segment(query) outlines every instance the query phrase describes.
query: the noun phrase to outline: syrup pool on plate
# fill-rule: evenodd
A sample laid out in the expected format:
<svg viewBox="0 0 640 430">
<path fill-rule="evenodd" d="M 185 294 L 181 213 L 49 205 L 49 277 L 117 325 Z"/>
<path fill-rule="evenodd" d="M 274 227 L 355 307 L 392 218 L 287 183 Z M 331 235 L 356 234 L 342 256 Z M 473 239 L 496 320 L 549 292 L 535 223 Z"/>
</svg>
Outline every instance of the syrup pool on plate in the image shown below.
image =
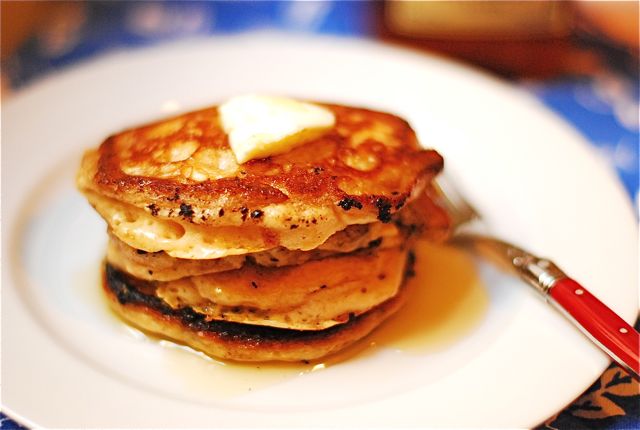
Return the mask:
<svg viewBox="0 0 640 430">
<path fill-rule="evenodd" d="M 396 348 L 406 353 L 421 353 L 426 351 L 445 347 L 466 335 L 479 323 L 487 310 L 488 302 L 488 295 L 477 274 L 474 262 L 470 255 L 461 249 L 449 246 L 438 246 L 420 240 L 415 248 L 416 261 L 414 277 L 410 279 L 407 287 L 412 289 L 407 302 L 400 310 L 369 337 L 369 341 L 379 347 L 387 347 Z"/>
</svg>

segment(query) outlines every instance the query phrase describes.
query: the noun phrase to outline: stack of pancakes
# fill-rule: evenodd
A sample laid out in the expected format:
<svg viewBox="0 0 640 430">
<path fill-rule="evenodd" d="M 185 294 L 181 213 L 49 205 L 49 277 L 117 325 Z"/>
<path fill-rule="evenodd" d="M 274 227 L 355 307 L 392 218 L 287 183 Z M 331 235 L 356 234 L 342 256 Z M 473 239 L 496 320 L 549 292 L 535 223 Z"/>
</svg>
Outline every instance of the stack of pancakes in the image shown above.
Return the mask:
<svg viewBox="0 0 640 430">
<path fill-rule="evenodd" d="M 409 124 L 391 114 L 337 105 L 321 105 L 335 114 L 336 124 L 324 134 L 283 154 L 237 164 L 219 120 L 216 106 L 118 133 L 84 155 L 78 178 L 78 187 L 108 224 L 109 242 L 104 273 L 104 290 L 114 310 L 127 321 L 147 331 L 171 338 L 217 357 L 247 361 L 314 359 L 335 352 L 363 337 L 399 308 L 405 297 L 404 281 L 411 272 L 411 245 L 419 234 L 439 242 L 447 235 L 450 220 L 433 201 L 432 179 L 443 167 L 443 159 L 434 151 L 421 149 Z"/>
</svg>

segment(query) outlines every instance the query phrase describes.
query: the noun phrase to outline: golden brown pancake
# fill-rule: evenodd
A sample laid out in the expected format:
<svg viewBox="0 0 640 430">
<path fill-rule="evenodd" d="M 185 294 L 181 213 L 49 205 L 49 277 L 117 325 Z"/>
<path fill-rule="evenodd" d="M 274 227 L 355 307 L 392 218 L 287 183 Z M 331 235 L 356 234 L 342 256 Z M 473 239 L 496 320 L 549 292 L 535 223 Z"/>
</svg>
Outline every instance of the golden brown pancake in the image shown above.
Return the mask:
<svg viewBox="0 0 640 430">
<path fill-rule="evenodd" d="M 256 252 L 280 246 L 290 249 L 311 250 L 325 242 L 330 236 L 350 225 L 391 221 L 394 214 L 419 195 L 442 167 L 442 158 L 434 151 L 421 149 L 412 130 L 404 120 L 389 114 L 351 107 L 324 105 L 336 115 L 336 125 L 324 135 L 284 154 L 237 164 L 218 121 L 217 107 L 204 109 L 152 124 L 125 131 L 110 137 L 95 151 L 86 152 L 78 177 L 78 185 L 121 240 L 136 248 L 152 252 L 163 250 L 175 257 L 201 259 Z M 153 235 L 140 234 L 144 229 L 153 230 Z"/>
<path fill-rule="evenodd" d="M 352 316 L 347 322 L 322 330 L 296 330 L 212 320 L 208 321 L 205 316 L 188 307 L 175 309 L 149 291 L 140 286 L 138 282 L 107 264 L 104 269 L 103 288 L 113 310 L 126 321 L 148 332 L 177 341 L 214 357 L 239 361 L 296 361 L 317 359 L 341 350 L 367 335 L 386 319 L 398 310 L 406 300 L 407 289 L 402 287 L 394 297 L 358 316 Z"/>
<path fill-rule="evenodd" d="M 345 322 L 350 315 L 359 315 L 395 295 L 400 287 L 407 257 L 407 249 L 398 247 L 383 249 L 371 249 L 307 262 L 299 265 L 269 268 L 249 263 L 235 270 L 185 278 L 168 282 L 154 283 L 155 294 L 174 308 L 188 306 L 212 319 L 293 329 L 318 330 Z"/>
</svg>

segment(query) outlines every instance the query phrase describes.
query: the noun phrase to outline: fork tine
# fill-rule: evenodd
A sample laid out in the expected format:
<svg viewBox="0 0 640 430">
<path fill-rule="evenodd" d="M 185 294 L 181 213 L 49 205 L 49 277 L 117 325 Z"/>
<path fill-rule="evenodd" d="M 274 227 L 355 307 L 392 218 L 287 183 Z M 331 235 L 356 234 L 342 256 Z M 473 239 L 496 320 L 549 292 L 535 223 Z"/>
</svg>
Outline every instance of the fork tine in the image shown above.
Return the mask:
<svg viewBox="0 0 640 430">
<path fill-rule="evenodd" d="M 439 175 L 433 183 L 440 197 L 440 203 L 450 215 L 454 231 L 461 225 L 481 218 L 479 214 L 464 198 L 449 178 L 444 175 Z"/>
</svg>

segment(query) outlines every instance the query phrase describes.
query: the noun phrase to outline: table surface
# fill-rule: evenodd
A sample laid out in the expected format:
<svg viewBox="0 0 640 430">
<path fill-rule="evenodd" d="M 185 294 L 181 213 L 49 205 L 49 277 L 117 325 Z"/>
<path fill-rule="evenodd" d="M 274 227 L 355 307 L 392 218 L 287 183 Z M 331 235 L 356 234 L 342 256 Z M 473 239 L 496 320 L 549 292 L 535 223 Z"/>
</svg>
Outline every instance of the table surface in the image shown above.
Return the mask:
<svg viewBox="0 0 640 430">
<path fill-rule="evenodd" d="M 184 37 L 234 33 L 264 28 L 309 33 L 375 38 L 370 7 L 367 2 L 276 2 L 267 1 L 248 4 L 233 2 L 173 2 L 157 3 L 135 2 L 93 2 L 72 4 L 57 25 L 43 29 L 20 45 L 13 55 L 3 60 L 2 66 L 5 82 L 5 95 L 18 90 L 23 86 L 53 71 L 69 67 L 79 61 L 118 48 L 156 44 Z M 517 80 L 515 84 L 527 89 L 551 109 L 579 130 L 598 151 L 603 160 L 615 170 L 634 205 L 638 209 L 639 156 L 638 77 L 614 70 L 604 70 L 598 74 L 587 76 L 566 76 L 544 80 Z M 568 429 L 583 428 L 606 429 L 640 429 L 640 386 L 613 363 L 594 384 L 566 408 L 539 425 L 539 429 Z M 19 424 L 0 413 L 0 428 L 22 428 Z"/>
</svg>

